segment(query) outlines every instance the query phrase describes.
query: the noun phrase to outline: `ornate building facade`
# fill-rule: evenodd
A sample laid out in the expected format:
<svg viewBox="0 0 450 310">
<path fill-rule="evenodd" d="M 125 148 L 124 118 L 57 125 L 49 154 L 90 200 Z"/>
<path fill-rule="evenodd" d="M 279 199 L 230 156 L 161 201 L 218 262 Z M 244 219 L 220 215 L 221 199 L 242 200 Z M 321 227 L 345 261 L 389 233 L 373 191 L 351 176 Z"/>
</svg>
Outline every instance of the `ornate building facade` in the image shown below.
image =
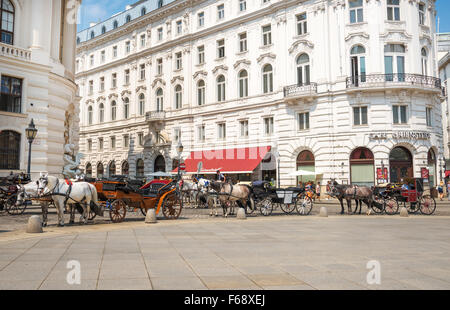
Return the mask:
<svg viewBox="0 0 450 310">
<path fill-rule="evenodd" d="M 282 187 L 313 179 L 324 182 L 332 178 L 340 182 L 371 185 L 389 181 L 397 182 L 406 177 L 427 176 L 431 185 L 438 181 L 436 162 L 443 157 L 443 144 L 440 97 L 441 87 L 438 77 L 434 19 L 436 15 L 434 0 L 334 0 L 226 0 L 220 1 L 178 0 L 174 1 L 141 1 L 107 20 L 78 33 L 76 80 L 81 92 L 80 117 L 81 121 L 80 148 L 86 155 L 83 164 L 87 173 L 97 177 L 119 174 L 141 177 L 158 170 L 171 171 L 177 163 L 177 145 L 181 141 L 184 146 L 183 154 L 189 173 L 195 173 L 199 161 L 206 167 L 201 172 L 210 173 L 219 168 L 241 180 L 280 177 Z M 240 151 L 247 162 L 247 166 L 235 158 Z"/>
<path fill-rule="evenodd" d="M 4 176 L 12 172 L 26 172 L 28 161 L 28 143 L 25 133 L 25 129 L 33 118 L 38 132 L 32 146 L 31 167 L 32 177 L 44 171 L 54 175 L 61 175 L 64 164 L 64 145 L 69 144 L 78 145 L 79 100 L 74 76 L 76 49 L 76 1 L 54 0 L 27 1 L 23 0 L 1 0 L 1 20 L 0 66 L 1 82 L 0 124 L 0 175 Z"/>
</svg>

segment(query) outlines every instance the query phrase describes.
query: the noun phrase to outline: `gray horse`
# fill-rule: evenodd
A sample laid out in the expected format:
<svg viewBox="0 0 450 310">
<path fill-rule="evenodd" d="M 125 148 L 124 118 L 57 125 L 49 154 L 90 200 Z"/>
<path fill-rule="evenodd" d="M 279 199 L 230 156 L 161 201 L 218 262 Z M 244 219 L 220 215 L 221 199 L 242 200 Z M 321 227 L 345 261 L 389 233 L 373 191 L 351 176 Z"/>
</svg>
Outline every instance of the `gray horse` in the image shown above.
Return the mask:
<svg viewBox="0 0 450 310">
<path fill-rule="evenodd" d="M 331 186 L 331 190 L 329 194 L 339 200 L 341 207 L 341 214 L 344 214 L 344 207 L 343 202 L 344 198 L 347 202 L 348 212 L 350 215 L 352 212 L 351 201 L 355 200 L 356 207 L 354 213 L 352 214 L 356 214 L 359 206 L 359 215 L 362 211 L 362 204 L 363 202 L 367 205 L 369 209 L 372 207 L 373 201 L 373 192 L 371 188 L 365 186 L 347 185 L 342 185 L 334 181 Z"/>
<path fill-rule="evenodd" d="M 218 193 L 219 200 L 223 209 L 224 215 L 226 218 L 230 214 L 229 212 L 232 208 L 235 202 L 241 207 L 245 209 L 248 203 L 249 203 L 252 209 L 254 209 L 254 202 L 252 196 L 252 190 L 250 186 L 239 184 L 233 185 L 229 183 L 215 181 L 210 183 L 211 188 Z"/>
</svg>

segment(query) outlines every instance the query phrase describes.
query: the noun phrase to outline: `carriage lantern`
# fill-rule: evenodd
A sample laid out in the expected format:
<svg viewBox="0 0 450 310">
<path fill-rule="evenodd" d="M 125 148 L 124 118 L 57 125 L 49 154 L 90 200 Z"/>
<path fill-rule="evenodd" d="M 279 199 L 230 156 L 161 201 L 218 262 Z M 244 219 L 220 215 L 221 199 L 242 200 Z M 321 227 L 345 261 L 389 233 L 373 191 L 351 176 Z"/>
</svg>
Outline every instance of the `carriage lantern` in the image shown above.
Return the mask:
<svg viewBox="0 0 450 310">
<path fill-rule="evenodd" d="M 30 178 L 31 159 L 31 146 L 36 136 L 38 131 L 35 126 L 34 124 L 34 120 L 32 119 L 29 125 L 25 130 L 27 139 L 28 139 L 29 144 L 28 163 L 27 173 Z"/>
</svg>

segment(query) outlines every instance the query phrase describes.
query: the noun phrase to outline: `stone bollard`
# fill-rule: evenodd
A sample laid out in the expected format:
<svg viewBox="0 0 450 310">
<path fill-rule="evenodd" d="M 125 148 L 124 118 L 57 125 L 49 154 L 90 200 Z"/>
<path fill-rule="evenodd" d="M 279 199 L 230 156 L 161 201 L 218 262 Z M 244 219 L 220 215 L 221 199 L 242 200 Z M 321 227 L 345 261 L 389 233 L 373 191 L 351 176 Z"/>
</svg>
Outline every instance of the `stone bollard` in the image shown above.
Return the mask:
<svg viewBox="0 0 450 310">
<path fill-rule="evenodd" d="M 29 233 L 43 233 L 41 216 L 36 215 L 34 215 L 30 217 L 27 225 L 27 229 L 26 232 Z"/>
<path fill-rule="evenodd" d="M 400 217 L 409 217 L 409 215 L 408 210 L 404 207 L 403 206 L 400 210 Z"/>
<path fill-rule="evenodd" d="M 328 217 L 328 215 L 327 208 L 325 207 L 321 207 L 320 210 L 319 217 Z"/>
<path fill-rule="evenodd" d="M 244 208 L 239 208 L 237 214 L 237 219 L 245 220 L 246 218 L 246 213 Z"/>
<path fill-rule="evenodd" d="M 151 208 L 147 210 L 146 218 L 145 219 L 145 223 L 149 224 L 152 223 L 157 223 L 156 212 L 155 208 Z"/>
</svg>

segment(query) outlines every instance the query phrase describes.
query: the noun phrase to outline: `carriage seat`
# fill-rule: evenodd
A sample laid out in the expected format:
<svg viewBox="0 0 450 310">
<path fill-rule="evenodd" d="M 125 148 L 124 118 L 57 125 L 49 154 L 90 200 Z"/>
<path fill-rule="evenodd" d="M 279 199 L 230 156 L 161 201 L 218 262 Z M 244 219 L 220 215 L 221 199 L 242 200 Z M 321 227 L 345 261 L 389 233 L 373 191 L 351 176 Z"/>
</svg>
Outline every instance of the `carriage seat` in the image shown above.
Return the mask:
<svg viewBox="0 0 450 310">
<path fill-rule="evenodd" d="M 149 188 L 140 191 L 141 194 L 145 197 L 152 198 L 156 198 L 158 195 L 158 193 L 161 194 L 163 193 L 159 193 L 159 190 L 166 184 L 158 183 L 154 183 L 156 184 L 151 184 Z"/>
</svg>

